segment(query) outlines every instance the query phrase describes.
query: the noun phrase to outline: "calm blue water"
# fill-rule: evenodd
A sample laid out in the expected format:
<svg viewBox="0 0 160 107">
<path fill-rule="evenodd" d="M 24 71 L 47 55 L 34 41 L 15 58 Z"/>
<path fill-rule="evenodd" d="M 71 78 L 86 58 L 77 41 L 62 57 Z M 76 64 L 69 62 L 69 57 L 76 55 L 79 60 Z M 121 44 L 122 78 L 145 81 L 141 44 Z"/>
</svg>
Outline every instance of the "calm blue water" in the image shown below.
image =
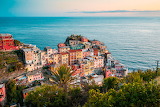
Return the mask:
<svg viewBox="0 0 160 107">
<path fill-rule="evenodd" d="M 15 39 L 22 41 L 20 42 L 28 43 L 36 45 L 42 50 L 45 46 L 51 46 L 52 48 L 56 48 L 56 45 L 60 42 L 64 42 L 65 39 L 72 34 L 80 34 L 89 38 L 90 39 L 96 39 L 104 42 L 108 47 L 110 51 L 115 58 L 123 63 L 128 66 L 130 70 L 137 69 L 142 69 L 155 68 L 156 63 L 155 62 L 156 60 L 160 60 L 160 17 L 144 17 L 146 18 L 138 17 L 48 17 L 34 18 L 31 17 L 27 18 L 0 18 L 0 33 L 9 33 L 13 35 Z"/>
</svg>

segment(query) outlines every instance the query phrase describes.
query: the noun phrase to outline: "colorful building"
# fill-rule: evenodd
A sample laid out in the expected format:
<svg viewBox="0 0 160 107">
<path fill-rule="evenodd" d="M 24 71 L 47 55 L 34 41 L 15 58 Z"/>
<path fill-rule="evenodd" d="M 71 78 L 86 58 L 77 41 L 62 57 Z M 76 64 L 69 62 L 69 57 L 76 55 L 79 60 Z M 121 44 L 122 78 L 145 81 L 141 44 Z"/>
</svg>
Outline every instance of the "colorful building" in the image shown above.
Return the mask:
<svg viewBox="0 0 160 107">
<path fill-rule="evenodd" d="M 83 58 L 90 56 L 91 56 L 91 51 L 87 49 L 83 49 L 82 51 L 83 55 Z"/>
<path fill-rule="evenodd" d="M 58 53 L 57 53 L 53 55 L 53 63 L 59 64 L 61 61 L 61 55 Z"/>
<path fill-rule="evenodd" d="M 85 45 L 83 44 L 79 44 L 71 46 L 70 45 L 70 49 L 73 50 L 84 49 L 85 47 Z"/>
<path fill-rule="evenodd" d="M 66 45 L 64 43 L 60 43 L 56 46 L 59 48 L 61 47 L 65 47 Z"/>
<path fill-rule="evenodd" d="M 82 37 L 81 40 L 83 42 L 88 42 L 88 39 L 84 37 Z"/>
<path fill-rule="evenodd" d="M 28 96 L 28 93 L 35 90 L 38 86 L 36 86 L 34 87 L 28 88 L 23 90 L 22 92 L 23 96 L 23 100 L 24 99 Z"/>
<path fill-rule="evenodd" d="M 11 34 L 0 34 L 0 50 L 3 51 L 8 51 L 17 50 L 20 48 L 17 46 L 15 46 L 14 40 Z"/>
<path fill-rule="evenodd" d="M 58 47 L 58 52 L 61 52 L 59 53 L 63 52 L 67 52 L 71 49 L 70 48 L 69 46 L 66 46 L 62 47 Z"/>
<path fill-rule="evenodd" d="M 88 59 L 83 59 L 79 61 L 80 67 L 81 69 L 82 67 L 82 73 L 83 71 L 84 75 L 88 75 L 92 73 L 93 73 L 94 69 L 94 63 L 93 58 L 86 58 Z"/>
<path fill-rule="evenodd" d="M 104 43 L 97 40 L 94 40 L 90 42 L 93 44 L 96 45 L 103 45 Z"/>
<path fill-rule="evenodd" d="M 69 65 L 71 65 L 78 62 L 78 60 L 83 58 L 82 50 L 80 49 L 78 50 L 69 50 Z"/>
<path fill-rule="evenodd" d="M 94 68 L 100 68 L 104 67 L 104 57 L 100 56 L 95 56 L 93 57 L 94 59 Z"/>
<path fill-rule="evenodd" d="M 69 45 L 71 46 L 78 45 L 80 41 L 76 40 L 69 40 Z"/>
<path fill-rule="evenodd" d="M 36 72 L 32 71 L 33 72 L 29 72 L 26 76 L 28 80 L 28 82 L 32 82 L 38 80 L 43 80 L 44 78 L 44 77 L 41 71 Z"/>
<path fill-rule="evenodd" d="M 69 62 L 69 53 L 68 53 L 62 52 L 64 53 L 60 53 L 60 64 L 67 64 L 68 66 Z"/>
<path fill-rule="evenodd" d="M 34 45 L 28 44 L 30 45 L 25 45 L 27 46 L 22 49 L 23 56 L 23 60 L 25 64 L 26 69 L 29 71 L 35 70 L 41 68 L 42 67 L 41 60 L 41 50 L 39 49 Z"/>
<path fill-rule="evenodd" d="M 6 99 L 6 93 L 5 84 L 0 84 L 0 103 L 3 107 L 4 106 Z"/>
</svg>

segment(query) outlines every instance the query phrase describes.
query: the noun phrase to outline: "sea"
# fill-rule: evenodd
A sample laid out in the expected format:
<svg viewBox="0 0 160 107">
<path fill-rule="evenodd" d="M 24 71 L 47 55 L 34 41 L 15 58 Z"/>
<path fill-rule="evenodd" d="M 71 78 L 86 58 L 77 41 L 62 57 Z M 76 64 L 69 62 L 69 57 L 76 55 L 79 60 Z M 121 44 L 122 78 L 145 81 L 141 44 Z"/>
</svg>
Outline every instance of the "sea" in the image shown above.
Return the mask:
<svg viewBox="0 0 160 107">
<path fill-rule="evenodd" d="M 13 35 L 14 39 L 20 40 L 22 42 L 27 44 L 31 44 L 35 45 L 41 49 L 47 46 L 57 49 L 57 44 L 65 42 L 65 39 L 72 34 L 76 34 L 84 36 L 91 40 L 95 39 L 104 42 L 108 49 L 112 54 L 113 57 L 128 67 L 130 71 L 141 69 L 143 70 L 152 69 L 156 69 L 156 61 L 160 59 L 160 17 L 0 17 L 0 33 L 8 33 Z"/>
</svg>

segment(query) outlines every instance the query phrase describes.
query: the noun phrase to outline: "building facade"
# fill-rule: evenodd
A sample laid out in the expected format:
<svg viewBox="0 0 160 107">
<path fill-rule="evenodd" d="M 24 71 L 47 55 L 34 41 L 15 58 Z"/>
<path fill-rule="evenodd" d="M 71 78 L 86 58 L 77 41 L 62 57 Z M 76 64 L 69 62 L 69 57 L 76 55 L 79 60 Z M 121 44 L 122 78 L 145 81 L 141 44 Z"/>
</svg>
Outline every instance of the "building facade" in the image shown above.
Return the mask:
<svg viewBox="0 0 160 107">
<path fill-rule="evenodd" d="M 20 48 L 17 46 L 15 46 L 14 40 L 11 34 L 0 34 L 0 50 L 3 51 L 8 51 L 17 50 Z"/>
</svg>

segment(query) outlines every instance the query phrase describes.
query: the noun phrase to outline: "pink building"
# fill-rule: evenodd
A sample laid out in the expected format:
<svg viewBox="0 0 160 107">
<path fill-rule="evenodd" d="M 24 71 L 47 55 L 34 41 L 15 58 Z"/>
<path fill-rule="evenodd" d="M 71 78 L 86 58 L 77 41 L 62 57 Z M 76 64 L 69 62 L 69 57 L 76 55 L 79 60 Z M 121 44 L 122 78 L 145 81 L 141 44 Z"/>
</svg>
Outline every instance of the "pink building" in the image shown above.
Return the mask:
<svg viewBox="0 0 160 107">
<path fill-rule="evenodd" d="M 94 56 L 94 68 L 99 68 L 104 67 L 104 58 L 100 56 L 96 56 L 95 58 Z"/>
<path fill-rule="evenodd" d="M 5 84 L 0 84 L 0 104 L 3 106 L 5 102 L 6 96 Z"/>
<path fill-rule="evenodd" d="M 91 55 L 91 52 L 89 51 L 83 51 L 83 58 L 84 58 Z"/>
<path fill-rule="evenodd" d="M 120 63 L 115 63 L 115 69 L 120 70 L 124 68 L 124 65 Z"/>
<path fill-rule="evenodd" d="M 111 77 L 115 77 L 115 74 L 114 76 L 113 71 L 112 73 L 110 69 L 107 69 L 105 74 L 105 78 Z"/>
<path fill-rule="evenodd" d="M 28 82 L 32 82 L 38 80 L 43 80 L 44 78 L 44 77 L 41 71 L 36 72 L 32 71 L 33 72 L 30 72 L 26 75 L 28 79 Z"/>
<path fill-rule="evenodd" d="M 92 44 L 99 45 L 103 44 L 103 43 L 97 40 L 93 40 L 92 42 L 91 40 Z"/>
</svg>

